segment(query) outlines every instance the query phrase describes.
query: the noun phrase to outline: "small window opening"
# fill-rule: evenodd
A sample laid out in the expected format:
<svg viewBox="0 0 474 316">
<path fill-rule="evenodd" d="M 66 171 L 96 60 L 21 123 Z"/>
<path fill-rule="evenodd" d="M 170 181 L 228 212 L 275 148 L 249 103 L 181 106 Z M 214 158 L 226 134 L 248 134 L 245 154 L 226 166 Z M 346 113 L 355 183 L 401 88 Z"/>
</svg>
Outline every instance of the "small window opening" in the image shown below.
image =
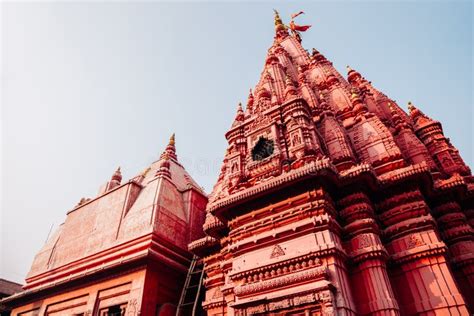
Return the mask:
<svg viewBox="0 0 474 316">
<path fill-rule="evenodd" d="M 271 140 L 261 136 L 252 150 L 252 159 L 255 161 L 259 161 L 264 159 L 272 155 L 274 151 L 274 142 Z"/>
</svg>

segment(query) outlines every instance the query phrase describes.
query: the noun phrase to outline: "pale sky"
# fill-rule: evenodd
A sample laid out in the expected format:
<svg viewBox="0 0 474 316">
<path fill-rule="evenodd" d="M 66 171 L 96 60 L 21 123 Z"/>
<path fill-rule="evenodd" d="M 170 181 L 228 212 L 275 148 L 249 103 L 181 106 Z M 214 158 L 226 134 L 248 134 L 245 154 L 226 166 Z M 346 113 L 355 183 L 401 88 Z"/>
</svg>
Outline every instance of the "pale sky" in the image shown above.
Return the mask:
<svg viewBox="0 0 474 316">
<path fill-rule="evenodd" d="M 245 104 L 249 88 L 255 85 L 262 69 L 266 53 L 274 38 L 273 8 L 278 9 L 283 19 L 288 22 L 289 14 L 303 10 L 307 13 L 297 20 L 314 26 L 303 35 L 303 46 L 309 50 L 315 46 L 346 76 L 345 65 L 350 65 L 402 106 L 411 101 L 427 114 L 443 123 L 444 131 L 469 165 L 473 167 L 472 54 L 473 7 L 470 1 L 401 1 L 384 2 L 378 1 L 292 2 L 246 3 L 191 2 L 185 3 L 137 2 L 62 2 L 23 4 L 13 2 L 1 4 L 1 198 L 0 221 L 0 278 L 23 282 L 35 254 L 45 241 L 52 225 L 56 228 L 65 218 L 66 213 L 83 197 L 94 197 L 100 185 L 108 180 L 117 166 L 121 166 L 125 180 L 138 173 L 159 156 L 171 134 L 175 131 L 178 156 L 192 176 L 209 192 L 216 179 L 226 146 L 224 134 L 231 125 L 239 100 Z"/>
</svg>

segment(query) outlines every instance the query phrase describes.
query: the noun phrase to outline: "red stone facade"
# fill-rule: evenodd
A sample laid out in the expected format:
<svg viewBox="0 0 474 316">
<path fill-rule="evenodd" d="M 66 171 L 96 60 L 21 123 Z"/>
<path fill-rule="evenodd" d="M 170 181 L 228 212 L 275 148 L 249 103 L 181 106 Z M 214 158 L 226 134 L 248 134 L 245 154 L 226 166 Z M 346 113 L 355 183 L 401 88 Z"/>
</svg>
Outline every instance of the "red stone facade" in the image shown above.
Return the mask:
<svg viewBox="0 0 474 316">
<path fill-rule="evenodd" d="M 65 221 L 51 237 L 36 256 L 26 280 L 25 290 L 0 302 L 4 306 L 13 310 L 11 315 L 82 315 L 174 315 L 184 281 L 192 256 L 187 249 L 188 242 L 203 236 L 202 229 L 207 198 L 205 194 L 184 169 L 177 159 L 173 136 L 161 157 L 137 176 L 124 183 L 119 168 L 93 199 L 83 199 L 68 213 Z"/>
<path fill-rule="evenodd" d="M 343 77 L 323 55 L 315 49 L 310 54 L 302 47 L 300 33 L 290 32 L 276 13 L 274 41 L 268 52 L 260 80 L 249 96 L 245 110 L 239 104 L 234 123 L 226 135 L 229 144 L 218 180 L 209 198 L 204 229 L 206 236 L 191 243 L 188 248 L 204 258 L 206 276 L 204 283 L 207 293 L 203 305 L 209 315 L 468 315 L 474 306 L 474 211 L 473 202 L 474 182 L 470 171 L 455 148 L 444 135 L 441 125 L 410 104 L 408 115 L 392 100 L 376 89 L 358 72 L 348 67 L 347 79 Z"/>
<path fill-rule="evenodd" d="M 189 250 L 200 256 L 204 264 L 206 296 L 202 304 L 208 315 L 467 315 L 474 310 L 474 178 L 456 149 L 444 135 L 441 125 L 410 104 L 408 114 L 357 72 L 348 67 L 347 79 L 343 77 L 323 55 L 315 49 L 310 53 L 302 47 L 300 34 L 287 28 L 276 13 L 274 41 L 268 52 L 260 81 L 249 95 L 245 111 L 239 103 L 235 120 L 226 135 L 229 144 L 219 177 L 209 199 L 178 161 L 173 136 L 160 158 L 140 174 L 124 183 L 119 168 L 94 199 L 82 199 L 67 215 L 66 220 L 35 257 L 23 291 L 1 301 L 0 305 L 13 310 L 13 315 L 174 315 L 192 255 Z M 309 26 L 295 26 L 291 28 L 303 30 Z"/>
</svg>

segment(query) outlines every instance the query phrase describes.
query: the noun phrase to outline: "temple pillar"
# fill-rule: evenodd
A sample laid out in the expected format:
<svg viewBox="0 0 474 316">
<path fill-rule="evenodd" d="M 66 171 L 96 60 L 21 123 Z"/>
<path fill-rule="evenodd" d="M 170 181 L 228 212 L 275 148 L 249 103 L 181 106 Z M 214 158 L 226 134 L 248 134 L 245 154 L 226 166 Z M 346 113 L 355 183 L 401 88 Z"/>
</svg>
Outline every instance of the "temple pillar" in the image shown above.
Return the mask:
<svg viewBox="0 0 474 316">
<path fill-rule="evenodd" d="M 448 247 L 450 260 L 452 266 L 452 270 L 456 272 L 457 280 L 469 305 L 474 308 L 474 298 L 472 294 L 474 291 L 474 230 L 468 222 L 466 215 L 462 212 L 461 205 L 452 199 L 448 199 L 445 194 L 443 199 L 436 201 L 432 212 L 437 221 L 441 236 Z"/>
<path fill-rule="evenodd" d="M 388 189 L 378 206 L 380 214 L 379 218 L 384 226 L 383 235 L 386 247 L 391 259 L 391 268 L 389 273 L 400 307 L 401 314 L 410 315 L 414 314 L 419 315 L 468 315 L 468 311 L 464 300 L 454 280 L 453 275 L 449 269 L 445 259 L 446 251 L 446 245 L 439 239 L 438 234 L 435 230 L 436 224 L 434 219 L 429 213 L 428 208 L 419 190 L 405 183 L 399 188 Z"/>
<path fill-rule="evenodd" d="M 219 252 L 203 258 L 204 264 L 204 269 L 206 277 L 203 281 L 203 284 L 206 290 L 205 299 L 202 304 L 205 311 L 208 316 L 217 315 L 227 315 L 227 302 L 228 298 L 225 297 L 223 291 L 222 292 L 225 277 L 221 268 L 220 263 L 222 259 L 222 255 Z"/>
<path fill-rule="evenodd" d="M 387 273 L 386 262 L 388 255 L 379 237 L 379 230 L 374 217 L 374 212 L 369 199 L 363 192 L 357 191 L 346 194 L 338 201 L 339 213 L 344 223 L 345 247 L 346 251 L 350 257 L 351 267 L 350 279 L 358 314 L 363 315 L 399 315 L 399 309 Z"/>
</svg>

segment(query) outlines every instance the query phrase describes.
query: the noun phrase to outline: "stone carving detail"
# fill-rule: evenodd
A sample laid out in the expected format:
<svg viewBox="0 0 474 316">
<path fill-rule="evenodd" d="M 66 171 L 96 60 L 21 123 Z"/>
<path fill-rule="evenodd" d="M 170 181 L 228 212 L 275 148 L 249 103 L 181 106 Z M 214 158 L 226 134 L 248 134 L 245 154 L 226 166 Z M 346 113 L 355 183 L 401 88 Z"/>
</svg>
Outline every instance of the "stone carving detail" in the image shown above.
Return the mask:
<svg viewBox="0 0 474 316">
<path fill-rule="evenodd" d="M 265 309 L 265 305 L 261 304 L 263 305 L 259 305 L 250 307 L 247 308 L 247 313 L 248 315 L 252 315 L 260 313 L 264 313 L 266 311 Z"/>
<path fill-rule="evenodd" d="M 407 246 L 409 250 L 410 249 L 421 246 L 425 244 L 419 236 L 412 234 L 409 238 L 407 242 Z"/>
<path fill-rule="evenodd" d="M 137 315 L 137 303 L 138 305 L 137 299 L 133 299 L 129 301 L 127 309 L 127 315 L 133 316 L 131 315 Z"/>
<path fill-rule="evenodd" d="M 369 235 L 367 234 L 363 234 L 359 237 L 358 242 L 358 249 L 362 249 L 370 246 L 371 244 L 371 239 Z"/>
<path fill-rule="evenodd" d="M 311 253 L 300 257 L 276 262 L 276 263 L 266 266 L 247 271 L 229 276 L 233 280 L 237 280 L 243 278 L 247 282 L 255 282 L 265 280 L 276 276 L 280 276 L 310 268 L 323 265 L 321 261 L 317 256 L 316 258 L 316 253 Z"/>
<path fill-rule="evenodd" d="M 288 299 L 283 299 L 283 300 L 272 302 L 271 301 L 268 305 L 268 309 L 271 311 L 279 309 L 286 308 L 290 306 L 290 300 Z"/>
<path fill-rule="evenodd" d="M 318 293 L 307 293 L 295 296 L 289 298 L 281 299 L 253 306 L 238 308 L 235 309 L 235 315 L 240 316 L 247 315 L 264 314 L 262 313 L 268 314 L 268 312 L 280 310 L 286 310 L 290 308 L 307 304 L 313 304 L 318 302 L 322 302 L 321 308 L 321 312 L 325 315 L 334 315 L 332 304 L 331 295 L 327 289 Z"/>
<path fill-rule="evenodd" d="M 285 255 L 285 251 L 280 247 L 282 246 L 276 245 L 273 249 L 271 253 L 270 258 L 276 258 Z"/>
<path fill-rule="evenodd" d="M 223 297 L 222 291 L 221 291 L 220 287 L 217 287 L 212 297 L 212 299 L 218 299 Z"/>
<path fill-rule="evenodd" d="M 296 305 L 301 305 L 314 302 L 315 300 L 314 294 L 310 293 L 312 294 L 309 294 L 301 296 L 297 296 L 293 298 L 293 304 Z"/>
<path fill-rule="evenodd" d="M 300 282 L 308 280 L 312 280 L 325 278 L 327 273 L 327 268 L 324 266 L 306 270 L 300 272 L 287 275 L 280 277 L 259 282 L 235 287 L 233 292 L 237 295 L 241 295 L 253 293 L 262 291 Z"/>
</svg>

